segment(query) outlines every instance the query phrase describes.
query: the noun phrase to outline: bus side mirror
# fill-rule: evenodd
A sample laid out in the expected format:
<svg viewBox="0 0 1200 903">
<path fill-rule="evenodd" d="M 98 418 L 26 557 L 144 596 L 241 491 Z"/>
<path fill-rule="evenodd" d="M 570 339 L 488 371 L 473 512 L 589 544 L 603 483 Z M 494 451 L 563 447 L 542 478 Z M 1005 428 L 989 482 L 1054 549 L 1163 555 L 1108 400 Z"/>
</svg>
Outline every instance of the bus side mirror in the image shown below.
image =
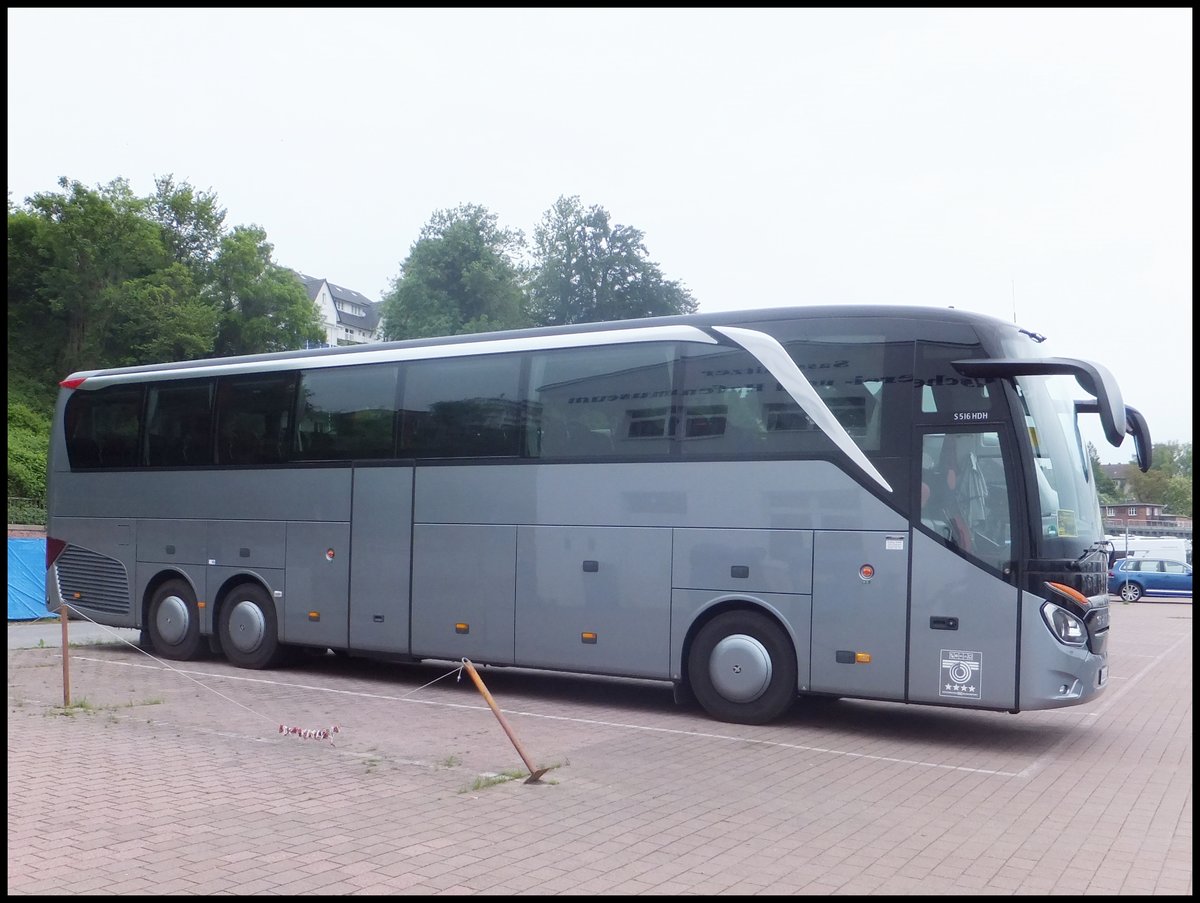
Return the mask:
<svg viewBox="0 0 1200 903">
<path fill-rule="evenodd" d="M 1147 472 L 1152 464 L 1152 447 L 1147 422 L 1138 410 L 1126 405 L 1127 433 L 1133 436 L 1134 440 L 1136 457 L 1139 469 L 1143 472 Z"/>
<path fill-rule="evenodd" d="M 1141 472 L 1146 472 L 1150 469 L 1152 462 L 1152 445 L 1147 423 L 1143 415 L 1136 409 L 1130 406 L 1125 405 L 1126 433 L 1134 438 L 1136 462 Z M 1099 412 L 1099 404 L 1094 401 L 1075 401 L 1075 410 L 1077 414 Z"/>
</svg>

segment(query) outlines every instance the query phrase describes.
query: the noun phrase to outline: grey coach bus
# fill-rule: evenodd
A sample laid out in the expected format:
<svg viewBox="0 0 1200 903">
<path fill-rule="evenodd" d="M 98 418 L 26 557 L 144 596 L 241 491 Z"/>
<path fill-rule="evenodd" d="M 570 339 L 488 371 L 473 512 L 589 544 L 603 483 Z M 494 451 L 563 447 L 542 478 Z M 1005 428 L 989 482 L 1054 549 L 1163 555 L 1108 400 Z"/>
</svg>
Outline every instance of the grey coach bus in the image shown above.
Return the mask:
<svg viewBox="0 0 1200 903">
<path fill-rule="evenodd" d="M 1078 416 L 1098 416 L 1113 446 L 1132 434 L 1143 470 L 1149 466 L 1149 432 L 1101 365 L 1046 354 L 1043 337 L 1000 320 L 953 309 L 837 306 L 691 315 L 79 372 L 62 381 L 50 449 L 47 597 L 52 611 L 65 601 L 101 624 L 145 629 L 159 655 L 179 661 L 215 651 L 242 668 L 269 668 L 298 646 L 363 655 L 475 662 L 670 681 L 717 719 L 761 724 L 782 714 L 798 695 L 824 695 L 1017 712 L 1082 703 L 1107 684 L 1107 548 Z"/>
</svg>

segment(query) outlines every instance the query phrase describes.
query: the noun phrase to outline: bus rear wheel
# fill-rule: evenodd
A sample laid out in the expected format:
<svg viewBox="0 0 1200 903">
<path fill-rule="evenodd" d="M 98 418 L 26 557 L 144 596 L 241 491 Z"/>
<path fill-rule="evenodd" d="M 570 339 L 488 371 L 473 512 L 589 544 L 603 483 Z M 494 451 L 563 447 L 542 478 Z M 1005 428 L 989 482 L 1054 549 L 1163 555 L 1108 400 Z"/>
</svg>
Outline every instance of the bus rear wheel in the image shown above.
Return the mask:
<svg viewBox="0 0 1200 903">
<path fill-rule="evenodd" d="M 228 594 L 221 607 L 218 627 L 222 651 L 230 662 L 236 666 L 251 669 L 266 669 L 278 664 L 284 659 L 285 647 L 279 642 L 277 619 L 273 602 L 267 592 L 258 584 L 246 583 L 237 586 Z"/>
<path fill-rule="evenodd" d="M 163 658 L 180 661 L 192 660 L 199 655 L 204 645 L 199 626 L 199 611 L 196 598 L 189 584 L 181 579 L 173 579 L 162 584 L 151 598 L 146 625 L 153 650 Z"/>
<path fill-rule="evenodd" d="M 756 611 L 731 611 L 719 615 L 703 626 L 693 642 L 689 656 L 689 682 L 696 698 L 709 715 L 721 721 L 749 724 L 763 724 L 778 718 L 790 707 L 797 695 L 797 663 L 792 643 L 780 626 L 770 617 Z"/>
</svg>

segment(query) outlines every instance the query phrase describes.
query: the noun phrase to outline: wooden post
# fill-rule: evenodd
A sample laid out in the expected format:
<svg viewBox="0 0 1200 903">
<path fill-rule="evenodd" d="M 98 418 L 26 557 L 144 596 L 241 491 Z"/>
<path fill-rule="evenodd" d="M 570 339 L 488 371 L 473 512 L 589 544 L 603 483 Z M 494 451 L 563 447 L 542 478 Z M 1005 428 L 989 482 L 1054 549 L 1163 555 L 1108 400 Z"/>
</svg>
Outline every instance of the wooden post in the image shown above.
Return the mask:
<svg viewBox="0 0 1200 903">
<path fill-rule="evenodd" d="M 545 774 L 548 768 L 536 769 L 520 743 L 471 662 L 464 658 L 463 664 L 472 680 L 492 711 L 529 770 L 531 775 L 524 783 L 538 783 L 541 776 Z"/>
<path fill-rule="evenodd" d="M 61 636 L 63 680 L 63 707 L 69 707 L 71 703 L 69 664 L 68 619 L 68 605 L 63 602 L 60 606 Z"/>
</svg>

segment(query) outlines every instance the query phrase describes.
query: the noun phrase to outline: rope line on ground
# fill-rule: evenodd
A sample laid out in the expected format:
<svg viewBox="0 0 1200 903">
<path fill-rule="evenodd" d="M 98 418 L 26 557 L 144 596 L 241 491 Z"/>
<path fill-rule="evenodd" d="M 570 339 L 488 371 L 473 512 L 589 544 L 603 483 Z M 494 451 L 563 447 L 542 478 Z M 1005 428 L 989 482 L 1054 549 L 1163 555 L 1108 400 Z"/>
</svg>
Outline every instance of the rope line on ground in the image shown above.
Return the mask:
<svg viewBox="0 0 1200 903">
<path fill-rule="evenodd" d="M 328 740 L 332 742 L 333 736 L 342 733 L 341 727 L 335 724 L 325 728 L 303 728 L 289 725 L 262 713 L 220 692 L 189 674 L 174 667 L 168 662 L 156 656 L 141 646 L 131 642 L 106 625 L 98 623 L 85 612 L 64 601 L 63 607 L 106 631 L 122 643 L 144 655 L 164 668 L 194 683 L 205 690 L 257 717 L 277 725 L 277 733 L 302 739 Z M 460 663 L 457 667 L 400 697 L 404 699 L 427 688 L 437 682 L 446 678 L 458 674 L 460 678 L 465 666 Z"/>
</svg>

